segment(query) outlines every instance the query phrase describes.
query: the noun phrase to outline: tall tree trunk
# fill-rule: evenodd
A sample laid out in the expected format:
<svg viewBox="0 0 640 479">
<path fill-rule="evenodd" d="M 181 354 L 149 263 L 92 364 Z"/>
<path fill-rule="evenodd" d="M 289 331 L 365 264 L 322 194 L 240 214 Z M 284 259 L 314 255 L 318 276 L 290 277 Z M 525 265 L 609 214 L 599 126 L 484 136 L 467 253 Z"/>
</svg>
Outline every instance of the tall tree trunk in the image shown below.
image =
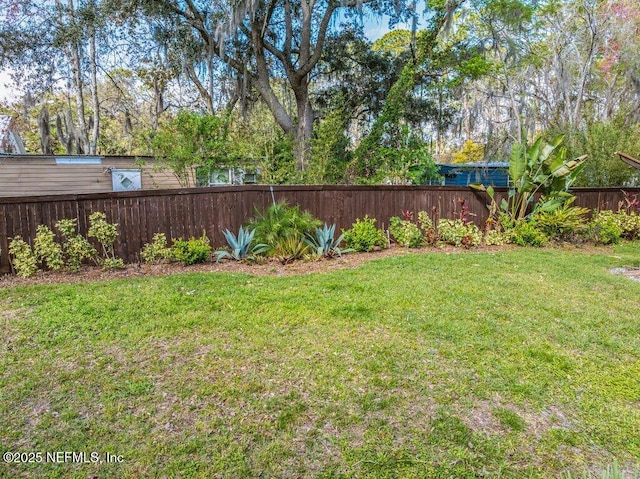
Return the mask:
<svg viewBox="0 0 640 479">
<path fill-rule="evenodd" d="M 84 83 L 82 77 L 80 51 L 80 47 L 77 43 L 73 43 L 70 48 L 71 50 L 71 56 L 70 60 L 73 76 L 74 93 L 76 100 L 76 112 L 79 128 L 76 130 L 77 134 L 77 154 L 85 154 L 89 152 L 89 144 L 87 123 L 85 117 L 85 109 L 83 93 L 83 89 Z"/>
<path fill-rule="evenodd" d="M 94 155 L 97 153 L 97 148 L 100 132 L 100 105 L 98 93 L 97 70 L 96 34 L 95 29 L 92 27 L 89 43 L 90 66 L 92 107 L 93 109 L 93 120 L 92 137 L 89 146 L 89 154 Z"/>
<path fill-rule="evenodd" d="M 50 129 L 50 121 L 49 112 L 46 104 L 41 110 L 38 116 L 38 122 L 40 141 L 42 154 L 47 155 L 53 154 L 52 145 L 52 139 Z"/>
<path fill-rule="evenodd" d="M 154 100 L 154 107 L 152 115 L 152 127 L 154 131 L 158 129 L 160 115 L 164 112 L 165 108 L 164 103 L 164 83 L 159 78 L 158 74 L 156 73 L 153 78 Z"/>
<path fill-rule="evenodd" d="M 308 79 L 305 78 L 294 92 L 296 101 L 297 121 L 294 140 L 294 156 L 296 160 L 296 167 L 298 171 L 306 171 L 311 157 L 311 141 L 313 133 L 313 124 L 315 116 L 309 97 L 309 90 Z"/>
</svg>

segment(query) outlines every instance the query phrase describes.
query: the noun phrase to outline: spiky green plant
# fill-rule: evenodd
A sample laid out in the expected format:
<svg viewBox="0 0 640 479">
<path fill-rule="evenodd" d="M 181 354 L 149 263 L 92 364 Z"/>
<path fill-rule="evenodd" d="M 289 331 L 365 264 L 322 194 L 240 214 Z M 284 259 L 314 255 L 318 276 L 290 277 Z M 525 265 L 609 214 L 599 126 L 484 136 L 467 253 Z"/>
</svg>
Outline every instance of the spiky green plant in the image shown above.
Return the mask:
<svg viewBox="0 0 640 479">
<path fill-rule="evenodd" d="M 227 258 L 237 260 L 249 259 L 257 255 L 265 252 L 268 248 L 267 244 L 262 243 L 251 246 L 253 242 L 255 233 L 255 229 L 245 229 L 241 225 L 237 236 L 232 232 L 227 229 L 223 233 L 231 251 L 216 251 L 215 254 L 218 262 L 219 260 Z"/>
<path fill-rule="evenodd" d="M 303 241 L 313 249 L 316 255 L 326 257 L 331 257 L 340 256 L 344 253 L 354 251 L 351 249 L 341 249 L 339 246 L 344 238 L 344 234 L 342 234 L 336 239 L 334 239 L 336 224 L 329 226 L 325 223 L 322 228 L 317 227 L 313 235 L 307 233 Z"/>
</svg>

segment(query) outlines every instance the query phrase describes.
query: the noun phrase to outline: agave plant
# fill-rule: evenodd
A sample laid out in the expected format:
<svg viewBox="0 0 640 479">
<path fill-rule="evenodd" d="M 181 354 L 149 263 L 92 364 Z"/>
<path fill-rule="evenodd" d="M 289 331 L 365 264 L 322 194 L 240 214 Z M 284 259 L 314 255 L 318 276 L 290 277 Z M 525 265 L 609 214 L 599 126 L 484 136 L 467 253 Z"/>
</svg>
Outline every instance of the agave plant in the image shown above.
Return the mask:
<svg viewBox="0 0 640 479">
<path fill-rule="evenodd" d="M 325 222 L 324 227 L 315 229 L 315 235 L 306 234 L 304 240 L 305 243 L 311 247 L 318 256 L 332 257 L 339 256 L 343 253 L 353 251 L 350 249 L 341 250 L 339 246 L 343 239 L 343 234 L 334 240 L 335 230 L 335 224 L 329 227 Z"/>
<path fill-rule="evenodd" d="M 231 251 L 216 251 L 215 254 L 217 258 L 217 261 L 226 258 L 237 260 L 241 260 L 250 258 L 267 250 L 267 245 L 263 244 L 258 244 L 251 247 L 254 238 L 255 230 L 245 229 L 241 225 L 237 237 L 230 231 L 228 229 L 223 232 Z"/>
</svg>

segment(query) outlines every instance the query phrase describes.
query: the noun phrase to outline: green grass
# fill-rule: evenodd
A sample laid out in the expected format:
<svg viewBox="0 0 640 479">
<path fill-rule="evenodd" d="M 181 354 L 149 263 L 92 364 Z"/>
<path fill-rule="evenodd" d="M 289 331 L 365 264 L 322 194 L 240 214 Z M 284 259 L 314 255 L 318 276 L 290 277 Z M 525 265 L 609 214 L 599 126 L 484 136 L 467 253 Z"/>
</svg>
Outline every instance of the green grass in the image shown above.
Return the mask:
<svg viewBox="0 0 640 479">
<path fill-rule="evenodd" d="M 0 464 L 0 477 L 107 477 L 440 478 L 544 478 L 604 471 L 614 462 L 621 471 L 638 472 L 640 458 L 640 283 L 609 273 L 609 268 L 640 265 L 640 247 L 637 243 L 598 253 L 521 249 L 498 253 L 412 254 L 372 261 L 356 269 L 291 277 L 258 277 L 241 274 L 190 274 L 86 284 L 18 287 L 0 291 L 0 451 L 84 451 L 122 455 L 122 464 Z"/>
</svg>

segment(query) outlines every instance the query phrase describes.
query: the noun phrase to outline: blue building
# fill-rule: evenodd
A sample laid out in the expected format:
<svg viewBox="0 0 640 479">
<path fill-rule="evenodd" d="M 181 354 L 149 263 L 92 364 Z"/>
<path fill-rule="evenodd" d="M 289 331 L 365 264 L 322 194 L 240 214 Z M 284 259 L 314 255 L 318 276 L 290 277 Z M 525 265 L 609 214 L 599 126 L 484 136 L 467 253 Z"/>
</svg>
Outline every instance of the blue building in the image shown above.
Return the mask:
<svg viewBox="0 0 640 479">
<path fill-rule="evenodd" d="M 446 186 L 467 186 L 473 183 L 480 183 L 487 186 L 502 187 L 508 187 L 509 183 L 508 168 L 510 163 L 506 162 L 491 162 L 487 163 L 447 164 L 436 164 L 439 168 L 439 174 L 444 178 L 439 184 Z"/>
</svg>

